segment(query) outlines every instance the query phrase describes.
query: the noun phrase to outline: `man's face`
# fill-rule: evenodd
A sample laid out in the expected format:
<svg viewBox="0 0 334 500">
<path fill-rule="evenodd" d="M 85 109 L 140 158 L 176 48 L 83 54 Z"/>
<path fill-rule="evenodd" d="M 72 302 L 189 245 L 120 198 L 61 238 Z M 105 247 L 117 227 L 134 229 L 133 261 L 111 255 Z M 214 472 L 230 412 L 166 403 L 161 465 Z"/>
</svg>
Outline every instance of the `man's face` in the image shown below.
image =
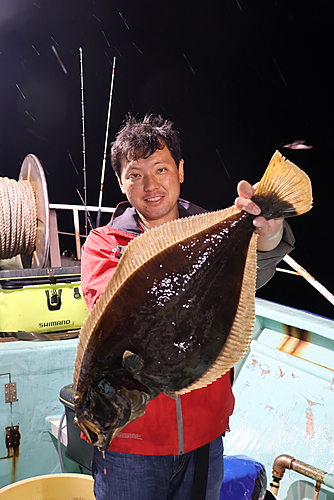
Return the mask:
<svg viewBox="0 0 334 500">
<path fill-rule="evenodd" d="M 180 161 L 178 169 L 170 153 L 169 149 L 166 146 L 162 149 L 157 151 L 147 158 L 142 158 L 136 161 L 129 161 L 123 160 L 122 165 L 121 175 L 118 180 L 122 191 L 126 196 L 131 205 L 136 208 L 142 221 L 147 228 L 155 227 L 174 219 L 178 218 L 177 200 L 180 194 L 180 183 L 184 181 L 183 160 Z"/>
</svg>

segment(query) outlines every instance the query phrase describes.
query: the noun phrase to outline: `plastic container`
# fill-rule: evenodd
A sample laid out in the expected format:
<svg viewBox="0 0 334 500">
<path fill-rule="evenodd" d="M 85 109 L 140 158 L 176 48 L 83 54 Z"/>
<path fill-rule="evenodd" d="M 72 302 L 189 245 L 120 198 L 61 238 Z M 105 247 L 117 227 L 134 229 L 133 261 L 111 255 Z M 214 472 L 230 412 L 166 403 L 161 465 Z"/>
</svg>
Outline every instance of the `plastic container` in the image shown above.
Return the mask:
<svg viewBox="0 0 334 500">
<path fill-rule="evenodd" d="M 95 500 L 93 489 L 93 479 L 90 475 L 62 473 L 63 474 L 53 474 L 33 477 L 28 479 L 22 480 L 0 489 L 0 500 Z"/>
</svg>

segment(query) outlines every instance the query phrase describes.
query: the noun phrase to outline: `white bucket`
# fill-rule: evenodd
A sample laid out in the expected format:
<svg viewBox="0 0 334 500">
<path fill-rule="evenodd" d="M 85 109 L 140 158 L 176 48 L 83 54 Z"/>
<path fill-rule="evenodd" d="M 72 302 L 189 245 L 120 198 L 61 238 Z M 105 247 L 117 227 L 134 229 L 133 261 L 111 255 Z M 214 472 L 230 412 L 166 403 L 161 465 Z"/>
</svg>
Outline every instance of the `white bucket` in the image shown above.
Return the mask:
<svg viewBox="0 0 334 500">
<path fill-rule="evenodd" d="M 22 480 L 0 489 L 0 500 L 95 500 L 93 489 L 94 482 L 92 477 L 88 475 L 64 473 L 62 474 L 53 474 L 33 477 L 28 479 Z"/>
</svg>

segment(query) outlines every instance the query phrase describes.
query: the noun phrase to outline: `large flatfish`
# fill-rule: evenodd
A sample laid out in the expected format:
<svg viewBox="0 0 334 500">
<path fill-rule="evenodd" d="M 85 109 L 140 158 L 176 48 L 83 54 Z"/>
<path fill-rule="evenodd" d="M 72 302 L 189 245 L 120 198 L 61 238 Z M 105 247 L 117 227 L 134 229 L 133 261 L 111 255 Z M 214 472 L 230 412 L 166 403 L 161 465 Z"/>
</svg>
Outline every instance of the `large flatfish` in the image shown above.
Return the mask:
<svg viewBox="0 0 334 500">
<path fill-rule="evenodd" d="M 108 448 L 111 441 L 123 427 L 144 414 L 147 403 L 162 392 L 172 397 L 207 386 L 223 375 L 245 355 L 250 341 L 255 320 L 256 245 L 257 239 L 252 222 L 255 216 L 231 208 L 172 221 L 139 236 L 128 245 L 115 272 L 82 328 L 79 339 L 74 375 L 76 422 L 90 441 L 103 450 Z M 312 207 L 312 189 L 308 176 L 295 165 L 276 152 L 258 186 L 253 199 L 261 208 L 263 216 L 268 219 L 300 215 Z"/>
</svg>

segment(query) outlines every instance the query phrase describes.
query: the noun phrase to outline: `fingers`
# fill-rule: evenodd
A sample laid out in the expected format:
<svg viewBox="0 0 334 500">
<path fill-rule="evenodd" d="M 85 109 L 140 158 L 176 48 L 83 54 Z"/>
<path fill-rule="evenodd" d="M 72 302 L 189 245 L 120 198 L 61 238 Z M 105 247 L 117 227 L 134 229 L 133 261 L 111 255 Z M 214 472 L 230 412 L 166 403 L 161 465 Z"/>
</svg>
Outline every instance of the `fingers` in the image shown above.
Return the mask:
<svg viewBox="0 0 334 500">
<path fill-rule="evenodd" d="M 250 199 L 253 195 L 255 191 L 255 190 L 247 181 L 243 180 L 239 182 L 237 186 L 237 191 L 239 195 L 239 197 L 242 197 Z"/>
<path fill-rule="evenodd" d="M 264 217 L 258 216 L 260 217 L 257 217 L 253 220 L 253 224 L 258 230 L 262 230 L 266 225 L 267 221 L 268 222 Z"/>
<path fill-rule="evenodd" d="M 283 219 L 274 219 L 266 221 L 264 218 L 265 223 L 262 227 L 263 217 L 256 217 L 253 222 L 257 228 L 254 232 L 258 234 L 257 246 L 258 250 L 263 251 L 270 251 L 277 247 L 281 240 L 283 235 Z"/>
<path fill-rule="evenodd" d="M 257 217 L 253 220 L 253 224 L 256 228 L 256 233 L 263 236 L 267 236 L 276 234 L 280 230 L 283 223 L 283 219 L 275 219 L 267 220 L 264 218 L 260 216 L 261 217 Z"/>
<path fill-rule="evenodd" d="M 241 181 L 238 183 L 237 190 L 239 195 L 240 196 L 236 198 L 234 203 L 238 210 L 245 211 L 253 215 L 259 215 L 261 212 L 260 208 L 253 202 L 252 203 L 251 198 L 255 191 L 254 187 L 246 181 Z"/>
<path fill-rule="evenodd" d="M 269 251 L 276 247 L 281 240 L 283 232 L 283 219 L 276 219 L 266 220 L 264 217 L 260 216 L 261 210 L 251 199 L 254 194 L 257 187 L 258 183 L 253 186 L 246 181 L 239 181 L 237 188 L 238 196 L 235 200 L 235 205 L 239 211 L 243 211 L 256 216 L 253 221 L 253 224 L 255 228 L 255 232 L 259 235 L 257 243 L 258 247 L 258 250 L 265 251 Z"/>
</svg>

